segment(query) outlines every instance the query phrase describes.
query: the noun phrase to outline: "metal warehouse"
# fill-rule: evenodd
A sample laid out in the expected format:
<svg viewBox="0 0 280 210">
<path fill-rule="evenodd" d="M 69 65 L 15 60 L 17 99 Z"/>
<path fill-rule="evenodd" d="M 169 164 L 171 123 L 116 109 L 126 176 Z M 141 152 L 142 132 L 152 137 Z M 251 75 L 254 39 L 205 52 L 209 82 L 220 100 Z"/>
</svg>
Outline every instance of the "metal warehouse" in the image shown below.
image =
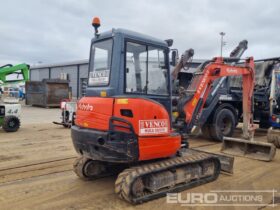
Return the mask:
<svg viewBox="0 0 280 210">
<path fill-rule="evenodd" d="M 69 84 L 72 90 L 72 96 L 75 98 L 79 98 L 82 94 L 83 84 L 86 84 L 88 75 L 88 60 L 86 59 L 87 60 L 82 60 L 71 62 L 60 63 L 52 64 L 47 64 L 33 65 L 30 69 L 30 80 L 33 81 L 40 81 L 43 79 L 65 79 L 69 80 Z"/>
</svg>

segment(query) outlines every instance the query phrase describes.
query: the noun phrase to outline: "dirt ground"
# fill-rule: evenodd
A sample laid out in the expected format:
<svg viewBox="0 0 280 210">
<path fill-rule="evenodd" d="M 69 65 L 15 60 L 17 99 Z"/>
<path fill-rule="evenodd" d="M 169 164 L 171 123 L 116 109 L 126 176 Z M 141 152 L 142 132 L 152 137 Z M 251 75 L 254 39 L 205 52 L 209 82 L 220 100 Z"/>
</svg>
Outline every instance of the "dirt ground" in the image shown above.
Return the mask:
<svg viewBox="0 0 280 210">
<path fill-rule="evenodd" d="M 48 109 L 29 107 L 23 107 L 22 126 L 18 132 L 14 133 L 6 133 L 0 129 L 0 209 L 67 209 L 71 210 L 82 209 L 146 209 L 144 210 L 160 209 L 257 209 L 257 207 L 186 207 L 179 204 L 167 204 L 166 197 L 135 206 L 118 199 L 114 192 L 114 182 L 116 177 L 109 177 L 89 182 L 85 182 L 79 179 L 72 171 L 72 164 L 76 156 L 77 156 L 73 148 L 70 135 L 70 129 L 66 129 L 61 126 L 52 124 L 51 122 L 59 119 L 60 114 L 59 109 Z M 186 196 L 191 192 L 208 192 L 212 190 L 276 190 L 280 191 L 280 153 L 278 152 L 274 161 L 270 162 L 264 162 L 237 157 L 235 158 L 234 175 L 229 175 L 221 174 L 217 181 L 182 192 L 182 196 Z M 199 147 L 212 151 L 218 152 L 221 146 L 220 143 L 208 141 L 200 137 L 197 137 L 190 140 L 191 147 Z M 266 193 L 264 202 L 269 203 L 272 199 L 271 193 Z M 266 134 L 261 132 L 257 136 L 257 140 L 263 140 Z M 280 209 L 280 206 L 274 208 L 270 207 L 265 207 L 262 209 Z"/>
</svg>

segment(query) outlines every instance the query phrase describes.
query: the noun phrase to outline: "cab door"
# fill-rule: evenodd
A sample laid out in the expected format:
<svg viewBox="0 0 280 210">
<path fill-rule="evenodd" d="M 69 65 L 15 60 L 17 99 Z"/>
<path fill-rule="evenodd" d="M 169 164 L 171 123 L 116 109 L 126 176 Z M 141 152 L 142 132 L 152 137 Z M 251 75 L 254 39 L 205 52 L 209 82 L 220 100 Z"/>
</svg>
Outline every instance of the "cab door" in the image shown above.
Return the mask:
<svg viewBox="0 0 280 210">
<path fill-rule="evenodd" d="M 171 101 L 170 78 L 168 60 L 168 48 L 163 48 L 165 47 L 144 44 L 133 41 L 127 41 L 125 44 L 126 53 L 125 60 L 125 94 L 127 94 L 136 97 L 143 97 L 151 99 L 156 101 L 163 105 L 170 115 L 171 111 Z"/>
</svg>

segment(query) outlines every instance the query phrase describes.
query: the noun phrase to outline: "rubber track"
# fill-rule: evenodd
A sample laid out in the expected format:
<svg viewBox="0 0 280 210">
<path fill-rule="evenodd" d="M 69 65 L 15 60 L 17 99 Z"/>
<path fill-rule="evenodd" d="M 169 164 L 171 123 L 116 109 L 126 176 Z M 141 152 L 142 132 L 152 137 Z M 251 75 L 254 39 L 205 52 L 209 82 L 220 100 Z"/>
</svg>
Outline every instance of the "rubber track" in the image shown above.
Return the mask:
<svg viewBox="0 0 280 210">
<path fill-rule="evenodd" d="M 166 193 L 175 192 L 181 191 L 187 189 L 200 185 L 213 181 L 217 179 L 220 173 L 220 162 L 218 158 L 205 154 L 201 153 L 197 153 L 189 156 L 183 157 L 177 157 L 168 159 L 131 168 L 127 169 L 120 173 L 115 183 L 115 193 L 117 193 L 120 198 L 128 202 L 133 204 L 137 204 L 141 203 L 161 197 L 165 196 Z M 215 172 L 213 176 L 208 177 L 189 182 L 183 185 L 179 184 L 173 187 L 174 188 L 169 188 L 159 191 L 155 193 L 147 193 L 141 197 L 134 198 L 131 192 L 131 187 L 134 182 L 137 178 L 145 175 L 167 170 L 177 167 L 195 163 L 198 164 L 208 160 L 212 160 L 215 164 Z"/>
<path fill-rule="evenodd" d="M 81 156 L 79 157 L 77 157 L 73 164 L 73 170 L 79 178 L 85 181 L 90 181 L 106 177 L 114 175 L 114 174 L 109 172 L 105 172 L 105 173 L 94 176 L 89 177 L 84 174 L 83 168 L 87 161 L 91 161 L 91 159 L 86 158 L 88 157 Z"/>
<path fill-rule="evenodd" d="M 267 138 L 269 143 L 271 143 L 275 145 L 275 147 L 279 149 L 280 147 L 280 129 L 278 130 L 273 129 L 269 129 L 267 133 Z"/>
</svg>

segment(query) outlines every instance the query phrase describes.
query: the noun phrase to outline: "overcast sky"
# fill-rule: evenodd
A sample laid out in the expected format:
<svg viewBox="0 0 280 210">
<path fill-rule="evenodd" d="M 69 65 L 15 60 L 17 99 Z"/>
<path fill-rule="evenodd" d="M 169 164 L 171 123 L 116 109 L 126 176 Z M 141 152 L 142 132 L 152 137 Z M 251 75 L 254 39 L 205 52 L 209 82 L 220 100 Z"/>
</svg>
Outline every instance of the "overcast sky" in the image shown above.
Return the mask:
<svg viewBox="0 0 280 210">
<path fill-rule="evenodd" d="M 195 50 L 195 58 L 209 58 L 219 55 L 220 41 L 219 32 L 226 31 L 224 54 L 227 55 L 240 40 L 247 39 L 249 43 L 249 48 L 243 56 L 253 56 L 257 58 L 275 57 L 280 56 L 279 34 L 280 30 L 279 24 L 280 20 L 280 1 L 274 0 L 259 1 L 254 0 L 158 0 L 72 0 L 1 0 L 0 15 L 0 64 L 25 62 L 30 64 L 34 64 L 39 62 L 50 63 L 88 59 L 90 41 L 94 33 L 91 22 L 93 16 L 99 16 L 101 20 L 100 32 L 115 28 L 124 28 L 147 34 L 161 39 L 174 38 L 174 48 L 178 48 L 180 53 L 191 47 Z"/>
</svg>

